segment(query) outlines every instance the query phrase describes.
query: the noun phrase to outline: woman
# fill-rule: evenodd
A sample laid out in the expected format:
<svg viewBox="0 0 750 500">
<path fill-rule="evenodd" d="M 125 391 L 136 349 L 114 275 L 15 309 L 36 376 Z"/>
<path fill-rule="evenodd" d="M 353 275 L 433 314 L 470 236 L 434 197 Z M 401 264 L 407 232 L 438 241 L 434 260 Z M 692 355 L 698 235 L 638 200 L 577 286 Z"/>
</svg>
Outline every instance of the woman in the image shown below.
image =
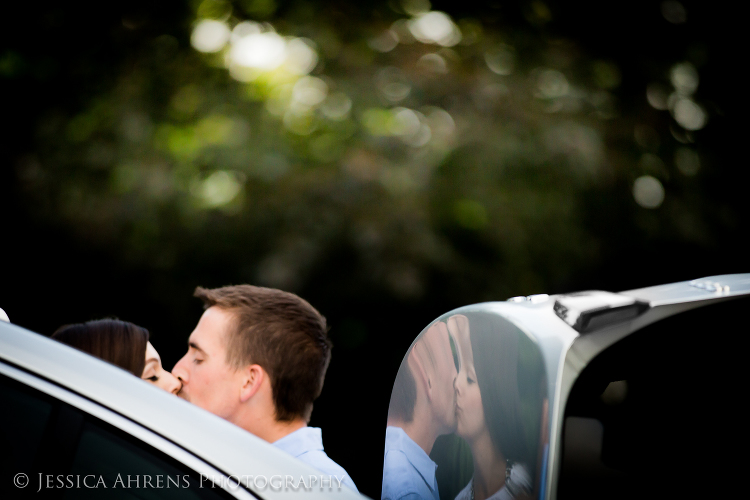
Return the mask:
<svg viewBox="0 0 750 500">
<path fill-rule="evenodd" d="M 174 394 L 180 390 L 181 385 L 178 379 L 162 367 L 160 358 L 158 353 L 149 341 L 149 333 L 146 329 L 128 322 L 112 319 L 101 319 L 79 324 L 61 326 L 51 337 L 56 340 L 90 354 L 124 369 L 154 385 Z"/>
<path fill-rule="evenodd" d="M 461 364 L 455 384 L 456 400 L 457 434 L 467 441 L 471 450 L 474 467 L 473 478 L 457 496 L 455 500 L 509 500 L 515 498 L 530 498 L 532 488 L 529 467 L 535 460 L 529 453 L 530 448 L 522 417 L 518 382 L 519 340 L 524 334 L 511 324 L 494 315 L 474 314 L 458 323 L 456 333 Z"/>
</svg>

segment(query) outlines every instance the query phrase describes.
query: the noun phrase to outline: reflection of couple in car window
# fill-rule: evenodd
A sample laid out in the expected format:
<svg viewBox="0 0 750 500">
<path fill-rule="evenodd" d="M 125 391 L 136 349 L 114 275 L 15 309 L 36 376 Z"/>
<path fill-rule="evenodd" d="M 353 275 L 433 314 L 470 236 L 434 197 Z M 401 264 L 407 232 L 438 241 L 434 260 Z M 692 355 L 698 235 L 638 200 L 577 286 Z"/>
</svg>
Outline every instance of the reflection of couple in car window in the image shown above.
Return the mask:
<svg viewBox="0 0 750 500">
<path fill-rule="evenodd" d="M 445 322 L 436 322 L 417 339 L 401 366 L 395 383 L 389 409 L 381 500 L 417 499 L 440 500 L 436 475 L 437 464 L 429 457 L 438 436 L 455 433 L 469 445 L 473 464 L 473 474 L 463 479 L 461 492 L 452 491 L 449 500 L 494 500 L 530 497 L 532 487 L 528 465 L 534 462 L 523 421 L 518 381 L 519 345 L 519 329 L 499 327 L 497 316 L 473 313 L 470 320 L 464 315 L 454 315 Z"/>
</svg>

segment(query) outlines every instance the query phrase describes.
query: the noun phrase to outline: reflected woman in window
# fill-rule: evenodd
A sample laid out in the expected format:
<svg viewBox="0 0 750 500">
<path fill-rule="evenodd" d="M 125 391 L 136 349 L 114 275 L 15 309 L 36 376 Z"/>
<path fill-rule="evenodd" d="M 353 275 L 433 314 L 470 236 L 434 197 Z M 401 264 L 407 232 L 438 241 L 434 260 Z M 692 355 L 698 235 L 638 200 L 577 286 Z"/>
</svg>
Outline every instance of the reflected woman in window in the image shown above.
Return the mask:
<svg viewBox="0 0 750 500">
<path fill-rule="evenodd" d="M 163 369 L 159 355 L 149 340 L 149 333 L 146 329 L 131 323 L 115 319 L 100 319 L 78 324 L 66 325 L 61 327 L 53 334 L 51 338 L 99 358 L 126 370 L 154 385 L 176 395 L 181 385 L 178 379 L 169 372 Z"/>
<path fill-rule="evenodd" d="M 467 441 L 471 450 L 474 467 L 473 477 L 457 496 L 455 500 L 504 500 L 530 498 L 532 489 L 529 466 L 535 462 L 530 455 L 521 413 L 521 404 L 518 384 L 519 336 L 524 334 L 514 328 L 506 329 L 497 320 L 481 314 L 471 315 L 471 322 L 465 317 L 456 317 L 451 329 L 457 339 L 461 364 L 455 384 L 456 398 L 457 434 Z"/>
</svg>

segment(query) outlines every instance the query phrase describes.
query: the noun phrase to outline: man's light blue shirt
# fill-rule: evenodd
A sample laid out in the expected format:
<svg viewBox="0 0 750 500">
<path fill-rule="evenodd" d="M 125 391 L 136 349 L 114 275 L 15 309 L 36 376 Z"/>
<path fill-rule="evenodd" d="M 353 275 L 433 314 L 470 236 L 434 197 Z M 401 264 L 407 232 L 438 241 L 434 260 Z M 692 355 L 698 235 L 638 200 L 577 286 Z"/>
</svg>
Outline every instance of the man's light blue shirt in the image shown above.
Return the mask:
<svg viewBox="0 0 750 500">
<path fill-rule="evenodd" d="M 386 437 L 381 500 L 439 500 L 438 488 L 435 473 L 437 466 L 422 448 L 409 437 L 404 430 L 398 427 L 388 426 L 386 430 Z"/>
<path fill-rule="evenodd" d="M 273 445 L 326 474 L 337 478 L 332 483 L 335 488 L 340 482 L 355 491 L 358 491 L 354 483 L 346 471 L 331 459 L 325 453 L 322 441 L 322 432 L 320 428 L 308 427 L 304 427 L 293 432 L 274 442 Z"/>
</svg>

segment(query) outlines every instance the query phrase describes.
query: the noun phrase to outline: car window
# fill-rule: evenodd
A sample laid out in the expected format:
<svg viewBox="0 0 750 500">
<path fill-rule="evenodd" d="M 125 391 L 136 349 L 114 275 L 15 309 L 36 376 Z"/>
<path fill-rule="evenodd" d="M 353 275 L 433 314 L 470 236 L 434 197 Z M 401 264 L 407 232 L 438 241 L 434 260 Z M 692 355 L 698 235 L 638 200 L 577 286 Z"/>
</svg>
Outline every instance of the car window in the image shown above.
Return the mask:
<svg viewBox="0 0 750 500">
<path fill-rule="evenodd" d="M 158 451 L 126 434 L 100 421 L 91 419 L 83 425 L 77 449 L 68 474 L 75 476 L 93 475 L 97 480 L 101 477 L 101 482 L 108 489 L 100 488 L 66 489 L 65 499 L 103 498 L 104 491 L 107 499 L 165 499 L 215 499 L 224 498 L 222 489 L 211 489 L 212 483 L 207 479 L 203 479 Z"/>
<path fill-rule="evenodd" d="M 0 396 L 4 404 L 0 416 L 0 446 L 3 463 L 3 476 L 2 498 L 23 498 L 40 494 L 44 497 L 72 499 L 224 499 L 233 497 L 175 459 L 119 429 L 80 410 L 9 378 L 0 375 Z M 28 482 L 22 489 L 15 482 L 17 474 L 24 474 Z"/>
<path fill-rule="evenodd" d="M 740 299 L 699 308 L 662 320 L 634 333 L 603 351 L 581 372 L 571 391 L 564 414 L 562 463 L 557 495 L 559 499 L 673 498 L 683 496 L 730 497 L 721 493 L 732 483 L 736 466 L 724 449 L 739 441 L 738 429 L 745 428 L 739 421 L 738 407 L 745 398 L 740 370 L 743 365 L 742 352 L 737 341 L 748 331 L 746 315 L 748 299 Z"/>
<path fill-rule="evenodd" d="M 31 470 L 34 460 L 42 442 L 44 432 L 47 427 L 53 407 L 52 399 L 40 397 L 23 385 L 4 376 L 0 376 L 0 400 L 2 404 L 0 415 L 0 460 L 3 465 L 2 470 L 19 472 Z"/>
<path fill-rule="evenodd" d="M 547 380 L 540 350 L 535 342 L 515 325 L 498 314 L 476 311 L 441 317 L 417 337 L 403 360 L 395 381 L 389 407 L 381 499 L 392 499 L 413 493 L 423 499 L 464 500 L 471 499 L 476 467 L 489 472 L 492 480 L 477 487 L 491 488 L 490 496 L 506 487 L 519 497 L 537 496 L 542 490 L 542 464 L 547 446 L 546 424 L 547 400 L 546 394 Z"/>
</svg>

